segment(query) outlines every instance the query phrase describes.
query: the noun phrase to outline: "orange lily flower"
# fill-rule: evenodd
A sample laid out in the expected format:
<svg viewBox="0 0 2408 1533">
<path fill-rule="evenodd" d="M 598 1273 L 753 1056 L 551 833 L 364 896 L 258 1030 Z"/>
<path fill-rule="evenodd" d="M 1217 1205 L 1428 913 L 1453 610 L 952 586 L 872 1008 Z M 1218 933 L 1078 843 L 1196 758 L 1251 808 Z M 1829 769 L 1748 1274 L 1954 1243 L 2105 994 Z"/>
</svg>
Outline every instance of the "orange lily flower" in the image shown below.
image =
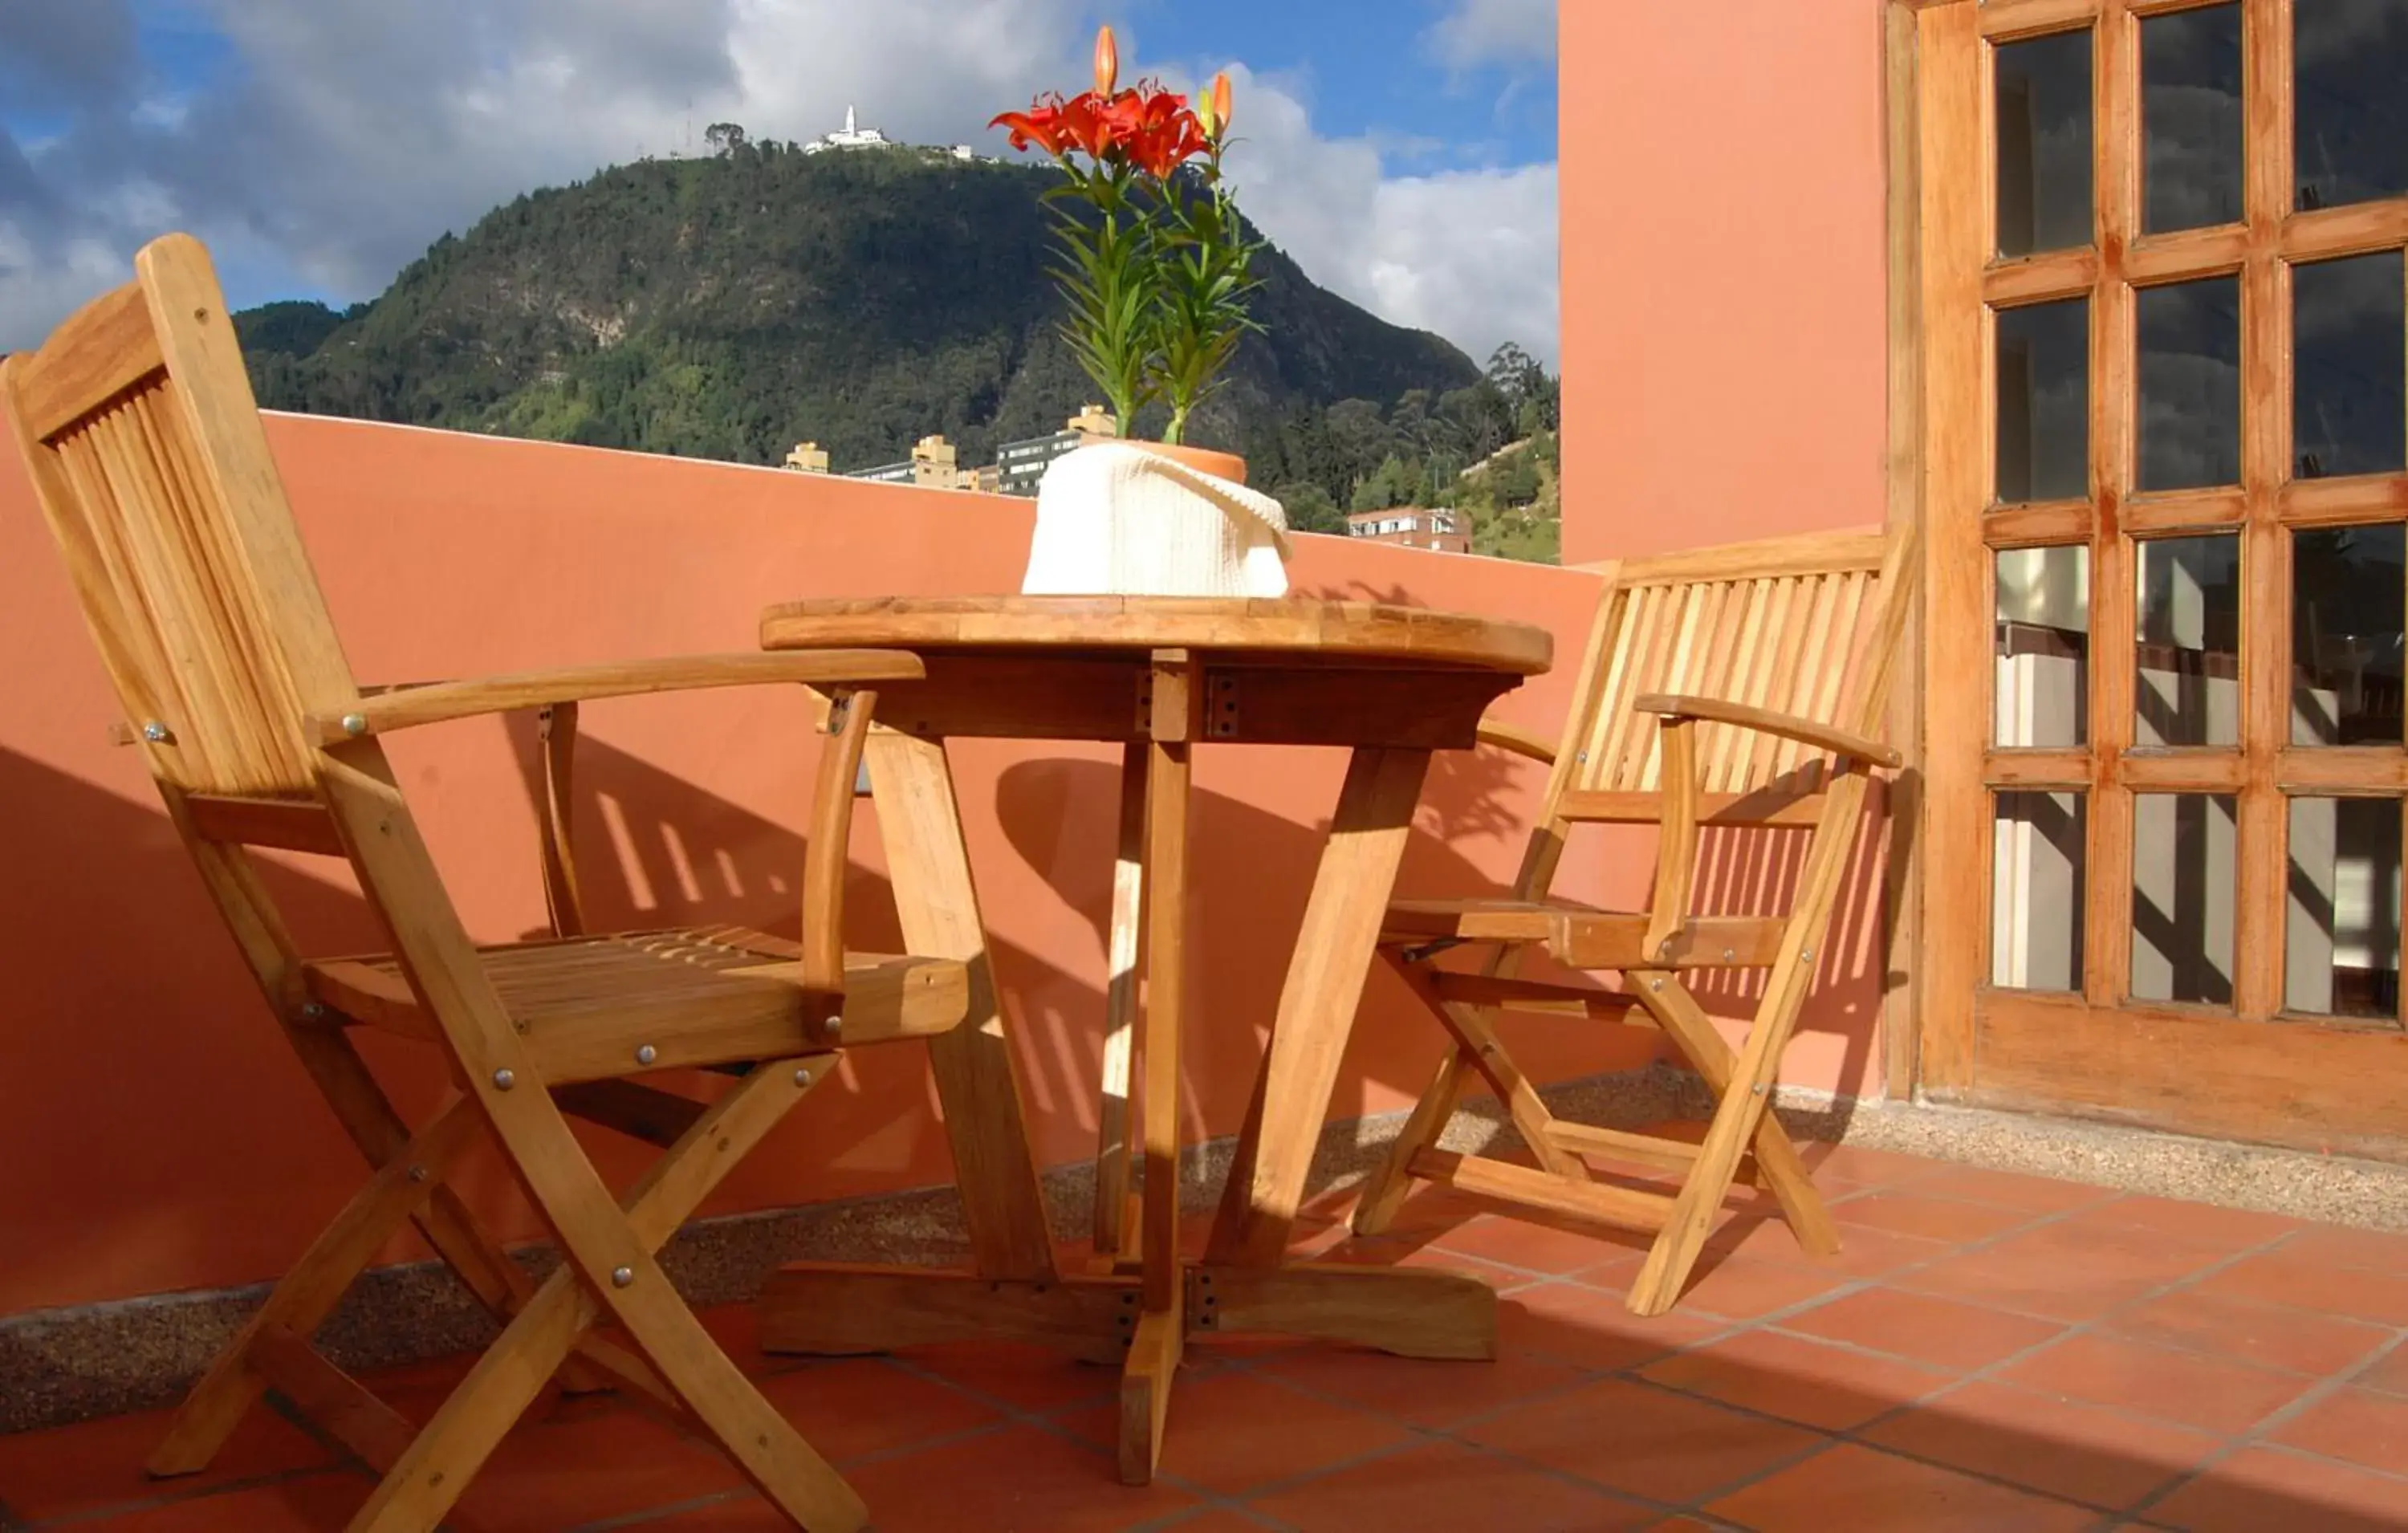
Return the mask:
<svg viewBox="0 0 2408 1533">
<path fill-rule="evenodd" d="M 1115 38 L 1110 25 L 1099 28 L 1095 50 L 1094 62 L 1096 92 L 1098 95 L 1109 96 L 1113 93 L 1117 79 L 1118 59 Z"/>
</svg>

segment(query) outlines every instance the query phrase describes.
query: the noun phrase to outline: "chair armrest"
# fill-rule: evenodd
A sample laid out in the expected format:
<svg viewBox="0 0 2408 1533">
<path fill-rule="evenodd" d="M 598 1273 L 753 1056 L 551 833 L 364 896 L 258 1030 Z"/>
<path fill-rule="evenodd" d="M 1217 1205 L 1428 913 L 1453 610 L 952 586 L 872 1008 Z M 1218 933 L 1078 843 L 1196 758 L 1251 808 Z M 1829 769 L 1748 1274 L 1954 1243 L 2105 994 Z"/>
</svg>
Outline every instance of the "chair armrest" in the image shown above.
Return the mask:
<svg viewBox="0 0 2408 1533">
<path fill-rule="evenodd" d="M 1480 743 L 1496 747 L 1551 766 L 1557 756 L 1555 743 L 1517 725 L 1484 717 L 1478 724 L 1477 737 Z"/>
<path fill-rule="evenodd" d="M 1770 709 L 1716 699 L 1679 695 L 1650 694 L 1641 695 L 1633 703 L 1636 709 L 1677 719 L 1689 719 L 1730 724 L 1777 736 L 1890 768 L 1903 766 L 1902 753 L 1875 740 L 1839 728 Z"/>
<path fill-rule="evenodd" d="M 922 678 L 925 673 L 918 657 L 901 650 L 834 650 L 707 655 L 576 666 L 394 689 L 364 695 L 341 717 L 308 716 L 304 732 L 317 744 L 327 745 L 409 727 L 491 713 L 609 697 L 743 685 L 778 684 L 840 685 Z"/>
</svg>

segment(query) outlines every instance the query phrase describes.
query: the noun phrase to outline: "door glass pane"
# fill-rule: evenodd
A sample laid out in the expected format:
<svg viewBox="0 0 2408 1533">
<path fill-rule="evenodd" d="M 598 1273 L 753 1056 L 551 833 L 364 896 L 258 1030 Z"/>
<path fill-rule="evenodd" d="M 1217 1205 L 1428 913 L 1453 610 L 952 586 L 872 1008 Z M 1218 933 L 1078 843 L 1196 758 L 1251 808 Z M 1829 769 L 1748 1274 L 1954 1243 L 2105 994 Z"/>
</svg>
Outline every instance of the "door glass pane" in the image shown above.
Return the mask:
<svg viewBox="0 0 2408 1533">
<path fill-rule="evenodd" d="M 2408 0 L 2300 0 L 2295 8 L 2296 150 L 2296 206 L 2304 210 L 2408 193 L 2408 94 L 2401 86 L 2408 78 Z"/>
<path fill-rule="evenodd" d="M 1997 373 L 1996 499 L 2002 504 L 2085 497 L 2088 489 L 2088 299 L 2079 298 L 1999 310 L 1996 316 Z"/>
<path fill-rule="evenodd" d="M 2397 250 L 2297 266 L 2292 273 L 2295 317 L 2294 444 L 2300 479 L 2396 471 L 2408 466 L 2408 443 L 2403 443 L 2403 375 L 2408 375 L 2408 313 L 2403 312 L 2402 253 Z"/>
<path fill-rule="evenodd" d="M 2305 745 L 2400 744 L 2402 740 L 2401 697 L 2403 608 L 2408 608 L 2407 528 L 2390 523 L 2299 532 L 2293 540 L 2293 743 Z"/>
<path fill-rule="evenodd" d="M 2237 743 L 2239 709 L 2240 548 L 2237 535 L 2214 535 L 2138 542 L 2138 609 L 2134 743 L 2138 746 L 2229 746 Z"/>
<path fill-rule="evenodd" d="M 2086 741 L 2088 598 L 2088 549 L 2075 545 L 2000 551 L 1996 556 L 1996 634 L 1995 738 L 2000 747 L 2066 748 Z"/>
<path fill-rule="evenodd" d="M 2132 945 L 2130 993 L 2137 999 L 2229 1006 L 2232 996 L 2234 863 L 2236 841 L 2235 800 L 2232 796 L 2188 794 L 2138 794 L 2134 800 Z"/>
<path fill-rule="evenodd" d="M 2243 218 L 2242 7 L 2232 3 L 2144 18 L 2141 25 L 2143 142 L 2143 233 L 2155 233 L 2237 222 Z"/>
<path fill-rule="evenodd" d="M 1995 49 L 1997 137 L 1998 251 L 2003 257 L 2086 246 L 2092 242 L 2092 50 L 2090 31 L 2083 30 L 2005 44 Z"/>
<path fill-rule="evenodd" d="M 2397 1018 L 2401 923 L 2401 804 L 2396 798 L 2298 798 L 2291 800 L 2284 1006 L 2290 1010 L 2358 1017 Z"/>
<path fill-rule="evenodd" d="M 2235 484 L 2239 481 L 2241 425 L 2239 278 L 2224 277 L 2143 289 L 2136 294 L 2138 336 L 2138 488 L 2154 491 Z"/>
<path fill-rule="evenodd" d="M 2078 793 L 2003 792 L 1995 795 L 1992 983 L 2003 988 L 2074 992 L 2082 988 L 2086 843 L 2086 797 Z"/>
</svg>

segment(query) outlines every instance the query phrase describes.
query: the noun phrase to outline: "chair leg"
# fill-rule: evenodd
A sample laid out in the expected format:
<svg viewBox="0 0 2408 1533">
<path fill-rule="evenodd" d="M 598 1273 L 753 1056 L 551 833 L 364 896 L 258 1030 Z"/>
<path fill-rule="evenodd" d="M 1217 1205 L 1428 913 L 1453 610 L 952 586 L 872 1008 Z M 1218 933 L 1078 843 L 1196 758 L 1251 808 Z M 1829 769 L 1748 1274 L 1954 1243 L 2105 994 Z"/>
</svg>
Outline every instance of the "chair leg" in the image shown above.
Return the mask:
<svg viewBox="0 0 2408 1533">
<path fill-rule="evenodd" d="M 1507 1053 L 1491 1020 L 1496 1008 L 1441 999 L 1426 968 L 1391 955 L 1392 966 L 1455 1040 L 1460 1055 L 1497 1095 L 1512 1124 L 1542 1169 L 1564 1179 L 1584 1183 L 1591 1179 L 1581 1157 L 1556 1145 L 1549 1131 L 1556 1120 L 1539 1096 L 1536 1087 Z"/>
<path fill-rule="evenodd" d="M 1435 1147 L 1459 1103 L 1466 1061 L 1460 1049 L 1449 1050 L 1430 1084 L 1421 1096 L 1386 1155 L 1369 1176 L 1350 1222 L 1354 1235 L 1368 1237 L 1384 1233 L 1412 1192 L 1415 1180 L 1409 1169 L 1415 1155 Z"/>
<path fill-rule="evenodd" d="M 1776 1115 L 1766 1111 L 1757 1120 L 1753 1145 L 1758 1168 L 1801 1247 L 1813 1255 L 1833 1255 L 1842 1248 L 1837 1227 L 1796 1146 Z M 1714 1093 L 1727 1096 L 1735 1066 L 1733 1053 L 1687 989 L 1670 979 L 1664 991 L 1642 990 L 1642 1000 Z M 1776 1063 L 1789 1029 L 1785 1026 L 1773 1049 Z"/>
<path fill-rule="evenodd" d="M 1721 1081 L 1708 1080 L 1721 1097 L 1703 1141 L 1665 1224 L 1632 1283 L 1627 1307 L 1642 1317 L 1663 1313 L 1676 1303 L 1715 1220 L 1743 1154 L 1754 1143 L 1767 1180 L 1787 1212 L 1794 1202 L 1808 1217 L 1798 1226 L 1802 1240 L 1809 1226 L 1830 1233 L 1828 1216 L 1784 1133 L 1767 1110 L 1782 1055 L 1802 997 L 1802 987 L 1769 997 L 1735 1061 L 1684 987 L 1668 976 L 1663 992 L 1645 987 L 1651 1010 L 1660 1017 L 1680 1017 L 1667 1027 L 1706 1075 L 1708 1059 L 1717 1060 Z M 1790 1163 L 1765 1157 L 1767 1144 L 1788 1149 Z M 1700 1024 L 1717 1047 L 1709 1050 L 1691 1037 Z M 1678 996 L 1657 1011 L 1653 996 Z"/>
<path fill-rule="evenodd" d="M 1441 999 L 1423 967 L 1383 949 L 1391 967 L 1456 1043 L 1385 1157 L 1368 1182 L 1351 1225 L 1356 1235 L 1378 1235 L 1389 1226 L 1416 1180 L 1410 1168 L 1416 1155 L 1435 1148 L 1460 1101 L 1466 1068 L 1481 1076 L 1496 1093 L 1510 1120 L 1543 1169 L 1567 1181 L 1590 1181 L 1586 1166 L 1576 1155 L 1556 1145 L 1548 1131 L 1555 1120 L 1526 1076 L 1515 1067 L 1491 1024 L 1486 1009 Z"/>
<path fill-rule="evenodd" d="M 584 1333 L 606 1311 L 621 1324 L 675 1396 L 763 1494 L 797 1524 L 817 1533 L 853 1533 L 866 1524 L 867 1511 L 856 1495 L 745 1379 L 664 1277 L 652 1256 L 721 1179 L 827 1073 L 834 1056 L 819 1055 L 762 1065 L 716 1103 L 640 1178 L 620 1208 L 595 1207 L 609 1196 L 563 1120 L 551 1113 L 552 1133 L 532 1132 L 527 1118 L 501 1127 L 514 1169 L 554 1230 L 566 1257 L 407 1451 L 351 1523 L 351 1533 L 424 1533 L 440 1523 L 466 1484 Z"/>
<path fill-rule="evenodd" d="M 384 1165 L 408 1141 L 410 1132 L 350 1039 L 337 1026 L 286 1023 L 287 1037 L 345 1130 L 373 1168 Z M 420 1233 L 498 1323 L 506 1325 L 534 1292 L 534 1282 L 482 1227 L 452 1187 L 438 1184 L 412 1218 Z M 569 1392 L 592 1394 L 625 1382 L 659 1398 L 666 1392 L 634 1358 L 634 1372 L 608 1357 L 580 1357 L 564 1366 L 561 1383 Z M 580 1352 L 600 1351 L 598 1340 L 580 1347 Z"/>
<path fill-rule="evenodd" d="M 266 1384 L 253 1362 L 253 1351 L 281 1333 L 306 1338 L 315 1331 L 386 1241 L 412 1217 L 438 1187 L 450 1162 L 479 1130 L 483 1120 L 470 1100 L 457 1097 L 422 1133 L 391 1156 L 281 1281 L 219 1356 L 179 1409 L 166 1437 L 146 1466 L 150 1475 L 167 1477 L 200 1471 L 215 1457 Z"/>
</svg>

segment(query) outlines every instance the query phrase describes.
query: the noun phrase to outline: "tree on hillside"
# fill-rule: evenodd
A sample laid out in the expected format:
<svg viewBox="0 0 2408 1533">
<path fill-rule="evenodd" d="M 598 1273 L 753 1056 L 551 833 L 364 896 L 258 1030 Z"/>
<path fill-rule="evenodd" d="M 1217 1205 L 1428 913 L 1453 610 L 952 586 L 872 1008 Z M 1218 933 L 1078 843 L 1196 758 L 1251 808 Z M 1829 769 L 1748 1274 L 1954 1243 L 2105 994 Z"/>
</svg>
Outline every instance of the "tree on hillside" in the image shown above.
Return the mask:
<svg viewBox="0 0 2408 1533">
<path fill-rule="evenodd" d="M 1348 530 L 1346 516 L 1317 482 L 1302 481 L 1283 484 L 1273 494 L 1285 510 L 1291 531 L 1342 534 Z"/>
<path fill-rule="evenodd" d="M 731 122 L 721 122 L 709 125 L 705 133 L 705 140 L 715 153 L 726 155 L 743 148 L 747 141 L 746 130 L 740 125 Z"/>
</svg>

